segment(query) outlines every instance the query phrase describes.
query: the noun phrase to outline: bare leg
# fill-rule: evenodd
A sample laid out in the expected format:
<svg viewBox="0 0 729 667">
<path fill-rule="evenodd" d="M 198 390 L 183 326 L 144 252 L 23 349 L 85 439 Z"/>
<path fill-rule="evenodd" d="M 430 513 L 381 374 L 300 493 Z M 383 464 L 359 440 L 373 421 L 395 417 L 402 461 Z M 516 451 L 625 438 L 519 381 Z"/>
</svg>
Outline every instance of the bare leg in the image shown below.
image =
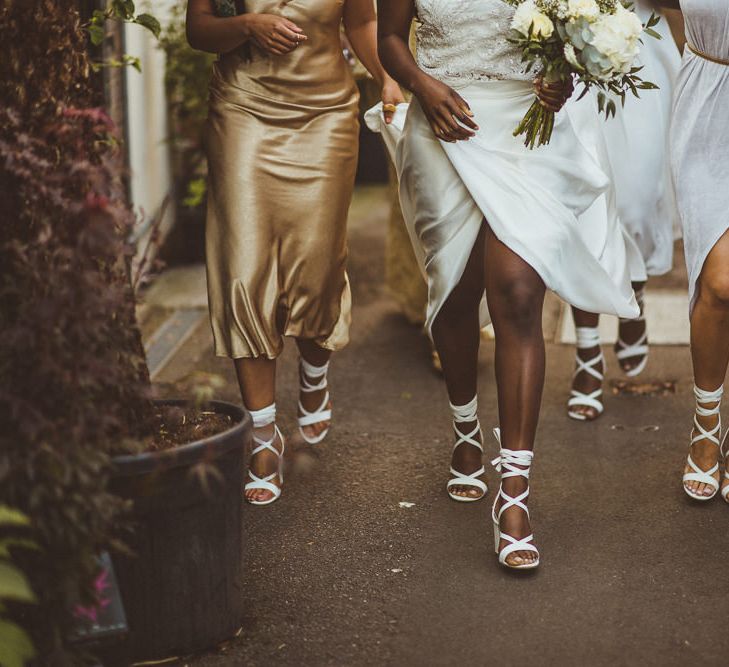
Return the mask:
<svg viewBox="0 0 729 667">
<path fill-rule="evenodd" d="M 696 385 L 704 390 L 711 391 L 723 385 L 729 361 L 729 231 L 720 239 L 709 254 L 698 281 L 698 296 L 691 316 L 691 348 L 695 380 Z M 703 470 L 709 470 L 716 464 L 719 453 L 715 445 L 707 441 L 699 441 L 691 447 L 692 460 Z M 698 494 L 711 495 L 712 489 L 708 484 L 693 481 L 685 483 L 687 487 Z M 710 430 L 716 426 L 718 417 L 713 416 L 697 418 L 705 429 Z M 714 407 L 716 403 L 704 405 L 707 409 Z"/>
<path fill-rule="evenodd" d="M 499 240 L 489 229 L 487 233 L 485 282 L 490 313 L 493 320 L 496 342 L 496 374 L 502 447 L 517 450 L 532 450 L 539 416 L 545 370 L 545 352 L 542 328 L 542 312 L 545 293 L 545 285 L 535 270 Z M 531 532 L 528 517 L 521 509 L 512 506 L 503 513 L 500 530 L 518 539 L 528 536 Z M 518 476 L 502 479 L 504 493 L 516 497 L 527 489 L 528 481 Z M 516 551 L 507 558 L 508 563 L 515 565 L 536 561 L 536 554 L 528 551 Z M 506 545 L 503 540 L 500 549 Z"/>
<path fill-rule="evenodd" d="M 275 385 L 276 361 L 261 357 L 253 359 L 235 359 L 234 363 L 243 402 L 247 410 L 259 410 L 275 403 Z M 278 459 L 273 452 L 265 450 L 252 457 L 249 465 L 252 472 L 259 477 L 266 477 L 278 469 Z M 270 490 L 260 489 L 245 490 L 245 497 L 249 500 L 262 502 L 270 499 L 273 495 Z M 274 424 L 256 430 L 257 437 L 267 440 L 273 436 Z M 277 442 L 273 445 L 279 450 L 281 443 Z M 280 484 L 279 480 L 274 480 L 275 484 Z"/>
<path fill-rule="evenodd" d="M 297 339 L 297 345 L 302 358 L 312 365 L 320 367 L 325 365 L 329 360 L 332 352 L 319 346 L 315 341 L 306 339 Z M 318 409 L 322 403 L 326 394 L 326 388 L 318 391 L 300 393 L 300 399 L 305 409 L 310 412 Z M 322 421 L 302 428 L 310 438 L 314 438 L 320 434 L 331 425 L 329 421 Z M 298 373 L 302 373 L 301 368 Z"/>
<path fill-rule="evenodd" d="M 581 393 L 589 395 L 601 387 L 601 382 L 595 377 L 587 372 L 583 371 L 575 375 L 572 387 Z M 584 327 L 595 328 L 599 326 L 599 315 L 587 312 L 573 307 L 572 310 L 575 327 Z M 600 415 L 595 408 L 590 406 L 572 406 L 569 411 L 583 415 L 587 421 L 592 421 Z M 587 362 L 593 359 L 600 354 L 600 346 L 586 348 L 578 348 L 576 352 L 582 361 Z M 604 374 L 604 363 L 600 362 L 594 365 L 595 370 Z"/>
<path fill-rule="evenodd" d="M 479 330 L 479 305 L 484 293 L 484 278 L 483 274 L 485 229 L 485 224 L 475 243 L 461 279 L 450 295 L 433 323 L 432 334 L 439 355 L 450 400 L 453 405 L 464 405 L 473 399 L 477 391 L 477 366 L 480 337 Z M 473 446 L 461 445 L 454 450 L 451 464 L 454 469 L 468 475 L 475 472 L 483 466 L 482 452 Z M 464 486 L 453 486 L 450 491 L 456 495 L 478 497 L 481 493 L 472 487 Z M 459 423 L 459 430 L 463 433 L 468 433 L 475 428 L 475 423 Z"/>
</svg>

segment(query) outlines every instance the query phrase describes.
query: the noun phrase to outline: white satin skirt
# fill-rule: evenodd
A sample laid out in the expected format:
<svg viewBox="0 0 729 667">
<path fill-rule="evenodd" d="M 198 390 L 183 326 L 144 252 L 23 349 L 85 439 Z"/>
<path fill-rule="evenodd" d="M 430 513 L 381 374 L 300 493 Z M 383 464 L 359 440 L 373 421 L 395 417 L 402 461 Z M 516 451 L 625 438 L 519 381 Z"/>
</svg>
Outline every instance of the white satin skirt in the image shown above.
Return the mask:
<svg viewBox="0 0 729 667">
<path fill-rule="evenodd" d="M 458 90 L 469 104 L 480 129 L 472 139 L 451 144 L 436 139 L 417 101 L 399 107 L 392 125 L 385 125 L 379 104 L 364 116 L 369 128 L 382 133 L 394 160 L 399 179 L 402 212 L 429 287 L 426 327 L 428 334 L 442 306 L 460 280 L 484 219 L 498 238 L 538 272 L 546 286 L 572 305 L 590 312 L 614 314 L 628 319 L 640 314 L 631 285 L 631 264 L 639 260 L 629 257 L 618 216 L 609 164 L 597 113 L 589 100 L 571 104 L 557 116 L 551 144 L 531 151 L 511 134 L 534 99 L 531 83 L 520 81 L 481 81 Z M 485 300 L 480 320 L 484 327 L 490 320 Z"/>
</svg>

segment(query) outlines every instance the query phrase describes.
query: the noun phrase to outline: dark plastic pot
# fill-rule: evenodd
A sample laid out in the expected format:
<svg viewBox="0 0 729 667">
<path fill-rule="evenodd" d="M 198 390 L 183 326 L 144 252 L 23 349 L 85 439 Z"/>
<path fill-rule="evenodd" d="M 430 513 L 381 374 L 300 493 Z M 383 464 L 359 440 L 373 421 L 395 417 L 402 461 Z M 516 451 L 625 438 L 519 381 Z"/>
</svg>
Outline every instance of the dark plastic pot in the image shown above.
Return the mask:
<svg viewBox="0 0 729 667">
<path fill-rule="evenodd" d="M 126 542 L 134 553 L 133 557 L 114 557 L 114 563 L 130 630 L 124 653 L 131 660 L 151 660 L 201 651 L 233 636 L 241 626 L 244 612 L 242 546 L 243 459 L 245 446 L 251 435 L 250 416 L 236 405 L 213 401 L 208 409 L 231 416 L 236 425 L 224 433 L 169 450 L 115 458 L 112 488 L 118 495 L 133 502 L 134 533 Z M 207 476 L 205 484 L 191 470 L 200 462 L 213 466 L 217 472 Z M 184 405 L 185 401 L 163 401 L 168 405 Z"/>
</svg>

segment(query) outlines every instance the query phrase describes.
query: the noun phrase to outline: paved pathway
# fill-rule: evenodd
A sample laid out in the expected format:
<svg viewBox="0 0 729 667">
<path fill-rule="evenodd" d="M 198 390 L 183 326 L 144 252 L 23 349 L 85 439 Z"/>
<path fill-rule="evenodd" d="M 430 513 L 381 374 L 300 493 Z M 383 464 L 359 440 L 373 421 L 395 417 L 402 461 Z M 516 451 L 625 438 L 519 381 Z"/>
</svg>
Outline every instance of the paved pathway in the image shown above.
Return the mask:
<svg viewBox="0 0 729 667">
<path fill-rule="evenodd" d="M 534 575 L 515 576 L 499 568 L 493 553 L 488 501 L 465 506 L 450 501 L 444 492 L 452 436 L 443 383 L 429 368 L 427 347 L 421 336 L 401 319 L 382 287 L 385 201 L 376 191 L 363 192 L 352 225 L 351 269 L 355 303 L 352 345 L 335 359 L 332 374 L 336 424 L 328 441 L 312 451 L 294 444 L 283 499 L 269 508 L 245 507 L 248 615 L 241 636 L 215 651 L 183 661 L 194 667 L 241 665 L 647 665 L 729 665 L 729 572 L 725 564 L 729 546 L 729 508 L 718 501 L 696 507 L 681 492 L 679 475 L 686 449 L 691 416 L 690 362 L 686 347 L 655 347 L 645 378 L 677 381 L 677 394 L 660 397 L 608 396 L 606 413 L 596 424 L 578 424 L 565 418 L 564 407 L 572 364 L 570 348 L 552 342 L 548 347 L 548 378 L 533 477 L 532 517 L 544 564 Z M 213 359 L 208 328 L 198 327 L 158 378 L 173 383 L 194 370 L 220 373 L 227 381 L 220 397 L 239 400 L 228 361 Z M 291 345 L 281 363 L 278 403 L 286 432 L 293 433 L 296 372 Z M 491 343 L 484 343 L 481 355 L 480 414 L 484 428 L 496 423 Z M 555 302 L 551 301 L 546 326 L 556 332 Z M 489 471 L 490 499 L 498 481 L 495 472 Z M 488 442 L 487 453 L 497 452 L 495 442 Z M 609 353 L 613 379 L 617 366 Z"/>
</svg>

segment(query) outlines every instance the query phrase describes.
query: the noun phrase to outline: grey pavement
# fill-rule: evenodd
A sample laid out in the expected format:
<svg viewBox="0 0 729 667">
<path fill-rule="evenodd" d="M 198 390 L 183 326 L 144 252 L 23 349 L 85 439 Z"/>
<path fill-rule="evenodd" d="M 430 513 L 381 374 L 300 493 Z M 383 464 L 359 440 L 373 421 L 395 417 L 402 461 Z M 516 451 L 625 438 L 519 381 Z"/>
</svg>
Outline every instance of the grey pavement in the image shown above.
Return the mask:
<svg viewBox="0 0 729 667">
<path fill-rule="evenodd" d="M 374 188 L 359 192 L 351 227 L 351 274 L 355 302 L 352 344 L 334 359 L 331 375 L 335 422 L 329 440 L 313 449 L 296 442 L 294 424 L 296 400 L 296 357 L 290 344 L 280 362 L 278 403 L 283 429 L 291 438 L 283 498 L 268 508 L 244 507 L 247 617 L 239 637 L 205 654 L 180 661 L 192 667 L 240 665 L 643 665 L 729 665 L 728 507 L 719 500 L 702 505 L 692 504 L 681 491 L 680 475 L 688 443 L 692 405 L 690 358 L 686 346 L 655 346 L 642 381 L 675 380 L 677 392 L 662 396 L 612 395 L 608 388 L 605 415 L 592 425 L 568 421 L 564 411 L 572 368 L 572 349 L 549 342 L 547 382 L 533 470 L 531 508 L 543 565 L 532 575 L 509 573 L 497 565 L 488 510 L 498 483 L 495 471 L 489 470 L 489 499 L 475 504 L 454 503 L 444 494 L 452 439 L 447 400 L 442 380 L 430 369 L 428 347 L 421 334 L 406 323 L 382 286 L 386 199 Z M 169 393 L 193 371 L 217 373 L 226 379 L 219 397 L 239 402 L 230 361 L 213 358 L 208 326 L 198 326 L 159 375 L 163 393 Z M 480 416 L 485 431 L 497 423 L 492 342 L 484 342 L 480 358 Z M 559 306 L 551 299 L 545 328 L 556 334 Z M 608 348 L 609 380 L 620 378 L 612 352 Z M 487 456 L 497 453 L 496 442 L 487 439 Z"/>
</svg>

